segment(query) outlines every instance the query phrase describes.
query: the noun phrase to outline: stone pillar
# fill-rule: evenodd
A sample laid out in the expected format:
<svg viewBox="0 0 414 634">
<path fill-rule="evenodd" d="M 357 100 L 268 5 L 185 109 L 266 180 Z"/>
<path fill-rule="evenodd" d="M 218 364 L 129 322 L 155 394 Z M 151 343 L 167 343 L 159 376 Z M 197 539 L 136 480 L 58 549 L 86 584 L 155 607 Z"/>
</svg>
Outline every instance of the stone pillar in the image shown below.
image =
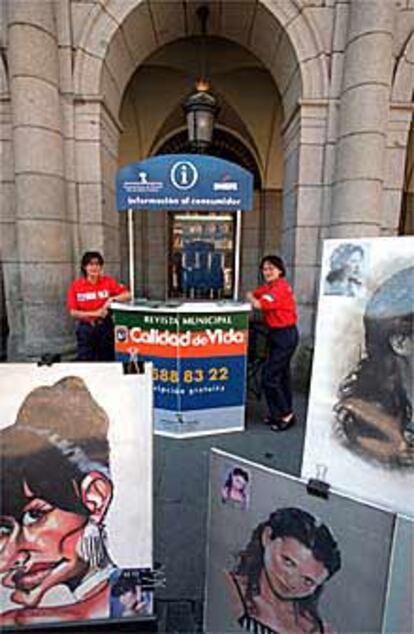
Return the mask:
<svg viewBox="0 0 414 634">
<path fill-rule="evenodd" d="M 121 127 L 100 96 L 87 98 L 79 97 L 75 100 L 75 145 L 77 196 L 79 209 L 78 240 L 78 258 L 85 250 L 97 250 L 102 252 L 105 262 L 105 271 L 118 277 L 120 273 L 120 226 L 119 213 L 116 209 L 116 199 L 115 182 L 118 165 L 118 144 Z"/>
<path fill-rule="evenodd" d="M 13 309 L 14 308 L 18 285 L 16 277 L 17 258 L 16 245 L 16 229 L 14 167 L 12 139 L 11 104 L 6 70 L 0 58 L 0 360 L 6 359 L 7 347 L 8 323 L 14 321 L 18 318 Z M 0 11 L 0 25 L 1 23 L 1 9 Z"/>
<path fill-rule="evenodd" d="M 66 218 L 65 189 L 65 173 L 59 87 L 58 47 L 53 1 L 38 0 L 34 2 L 11 2 L 8 25 L 10 84 L 12 101 L 16 196 L 16 221 L 20 295 L 18 305 L 19 319 L 10 323 L 14 349 L 9 350 L 9 358 L 35 358 L 46 352 L 65 352 L 72 347 L 70 320 L 65 307 L 66 290 L 72 276 L 71 255 L 71 231 Z"/>
<path fill-rule="evenodd" d="M 284 152 L 284 195 L 283 232 L 282 241 L 284 258 L 289 269 L 289 278 L 293 283 L 299 311 L 299 322 L 302 343 L 307 344 L 312 338 L 313 332 L 319 268 L 319 241 L 322 212 L 324 155 L 324 146 L 326 139 L 327 101 L 314 99 L 302 100 L 300 109 L 283 130 Z"/>
<path fill-rule="evenodd" d="M 329 237 L 377 236 L 380 232 L 383 187 L 384 179 L 384 156 L 391 77 L 393 24 L 395 5 L 394 0 L 351 0 L 348 34 L 345 51 L 343 82 L 340 99 L 339 130 Z"/>
<path fill-rule="evenodd" d="M 409 139 L 409 132 L 413 117 L 412 104 L 391 104 L 388 128 L 386 153 L 385 157 L 386 163 L 386 174 L 383 197 L 381 235 L 396 235 L 400 233 L 412 233 L 409 220 L 406 214 L 409 208 L 408 203 L 409 184 L 406 179 L 412 174 L 414 159 L 414 135 L 411 130 L 411 143 Z M 408 224 L 403 223 L 402 212 Z"/>
</svg>

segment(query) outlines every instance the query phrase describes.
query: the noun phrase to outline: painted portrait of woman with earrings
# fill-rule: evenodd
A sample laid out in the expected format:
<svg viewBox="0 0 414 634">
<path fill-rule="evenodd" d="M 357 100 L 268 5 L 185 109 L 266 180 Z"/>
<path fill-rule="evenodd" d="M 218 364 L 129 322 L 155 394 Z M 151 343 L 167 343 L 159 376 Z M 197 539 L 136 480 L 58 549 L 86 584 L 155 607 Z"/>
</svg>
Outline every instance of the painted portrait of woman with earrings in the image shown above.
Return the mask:
<svg viewBox="0 0 414 634">
<path fill-rule="evenodd" d="M 67 377 L 50 386 L 42 386 L 31 391 L 20 406 L 15 424 L 0 431 L 1 461 L 0 518 L 0 577 L 2 590 L 0 596 L 0 625 L 21 625 L 104 618 L 109 616 L 110 576 L 115 568 L 107 547 L 104 522 L 113 496 L 113 485 L 109 471 L 108 415 L 92 396 L 82 379 L 78 377 Z M 1 596 L 7 595 L 7 606 L 2 605 Z"/>
</svg>

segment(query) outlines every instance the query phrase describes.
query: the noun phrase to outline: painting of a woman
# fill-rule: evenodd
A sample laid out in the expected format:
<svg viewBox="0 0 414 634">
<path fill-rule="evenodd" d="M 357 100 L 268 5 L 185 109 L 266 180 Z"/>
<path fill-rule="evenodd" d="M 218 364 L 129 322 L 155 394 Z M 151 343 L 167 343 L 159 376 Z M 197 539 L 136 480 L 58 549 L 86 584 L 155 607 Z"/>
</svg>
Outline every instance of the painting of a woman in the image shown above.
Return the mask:
<svg viewBox="0 0 414 634">
<path fill-rule="evenodd" d="M 313 515 L 299 508 L 279 508 L 271 513 L 267 519 L 256 526 L 247 545 L 239 554 L 238 561 L 234 569 L 227 574 L 229 588 L 236 617 L 241 628 L 246 631 L 261 634 L 297 634 L 318 632 L 326 634 L 334 631 L 319 614 L 318 603 L 325 584 L 341 567 L 341 557 L 338 545 L 329 528 L 324 524 L 320 524 Z"/>
<path fill-rule="evenodd" d="M 66 377 L 53 385 L 36 388 L 25 399 L 19 410 L 16 423 L 0 431 L 2 472 L 0 498 L 0 570 L 1 584 L 8 592 L 7 608 L 0 607 L 0 624 L 28 624 L 78 620 L 105 617 L 109 614 L 109 578 L 114 569 L 105 541 L 104 520 L 112 499 L 113 487 L 109 471 L 108 417 L 89 392 L 83 380 L 78 377 Z"/>
</svg>

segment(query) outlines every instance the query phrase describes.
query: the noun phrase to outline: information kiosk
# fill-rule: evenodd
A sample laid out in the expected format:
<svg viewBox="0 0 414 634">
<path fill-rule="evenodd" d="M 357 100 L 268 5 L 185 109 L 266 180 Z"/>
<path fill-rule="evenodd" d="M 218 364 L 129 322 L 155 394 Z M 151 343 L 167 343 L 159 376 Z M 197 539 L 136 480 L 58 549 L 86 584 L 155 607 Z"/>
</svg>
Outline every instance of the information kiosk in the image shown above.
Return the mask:
<svg viewBox="0 0 414 634">
<path fill-rule="evenodd" d="M 129 281 L 133 297 L 131 304 L 116 304 L 112 306 L 115 324 L 115 346 L 118 359 L 152 361 L 154 369 L 154 397 L 155 431 L 168 436 L 181 437 L 244 429 L 245 394 L 249 304 L 239 301 L 241 213 L 252 209 L 253 175 L 235 164 L 209 156 L 191 154 L 159 156 L 126 166 L 117 174 L 117 209 L 128 214 Z M 134 247 L 133 213 L 142 210 L 171 212 L 172 248 L 169 285 L 165 301 L 135 300 Z"/>
</svg>

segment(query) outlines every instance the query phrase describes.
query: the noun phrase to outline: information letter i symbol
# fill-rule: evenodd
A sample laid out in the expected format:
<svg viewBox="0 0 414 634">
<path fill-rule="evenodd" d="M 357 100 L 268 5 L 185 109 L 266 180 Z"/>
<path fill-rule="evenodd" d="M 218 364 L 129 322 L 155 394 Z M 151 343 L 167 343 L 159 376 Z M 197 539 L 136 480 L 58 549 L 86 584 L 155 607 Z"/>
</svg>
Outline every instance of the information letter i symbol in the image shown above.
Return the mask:
<svg viewBox="0 0 414 634">
<path fill-rule="evenodd" d="M 183 164 L 180 168 L 181 178 L 181 184 L 184 185 L 188 185 L 188 169 L 187 165 Z"/>
</svg>

